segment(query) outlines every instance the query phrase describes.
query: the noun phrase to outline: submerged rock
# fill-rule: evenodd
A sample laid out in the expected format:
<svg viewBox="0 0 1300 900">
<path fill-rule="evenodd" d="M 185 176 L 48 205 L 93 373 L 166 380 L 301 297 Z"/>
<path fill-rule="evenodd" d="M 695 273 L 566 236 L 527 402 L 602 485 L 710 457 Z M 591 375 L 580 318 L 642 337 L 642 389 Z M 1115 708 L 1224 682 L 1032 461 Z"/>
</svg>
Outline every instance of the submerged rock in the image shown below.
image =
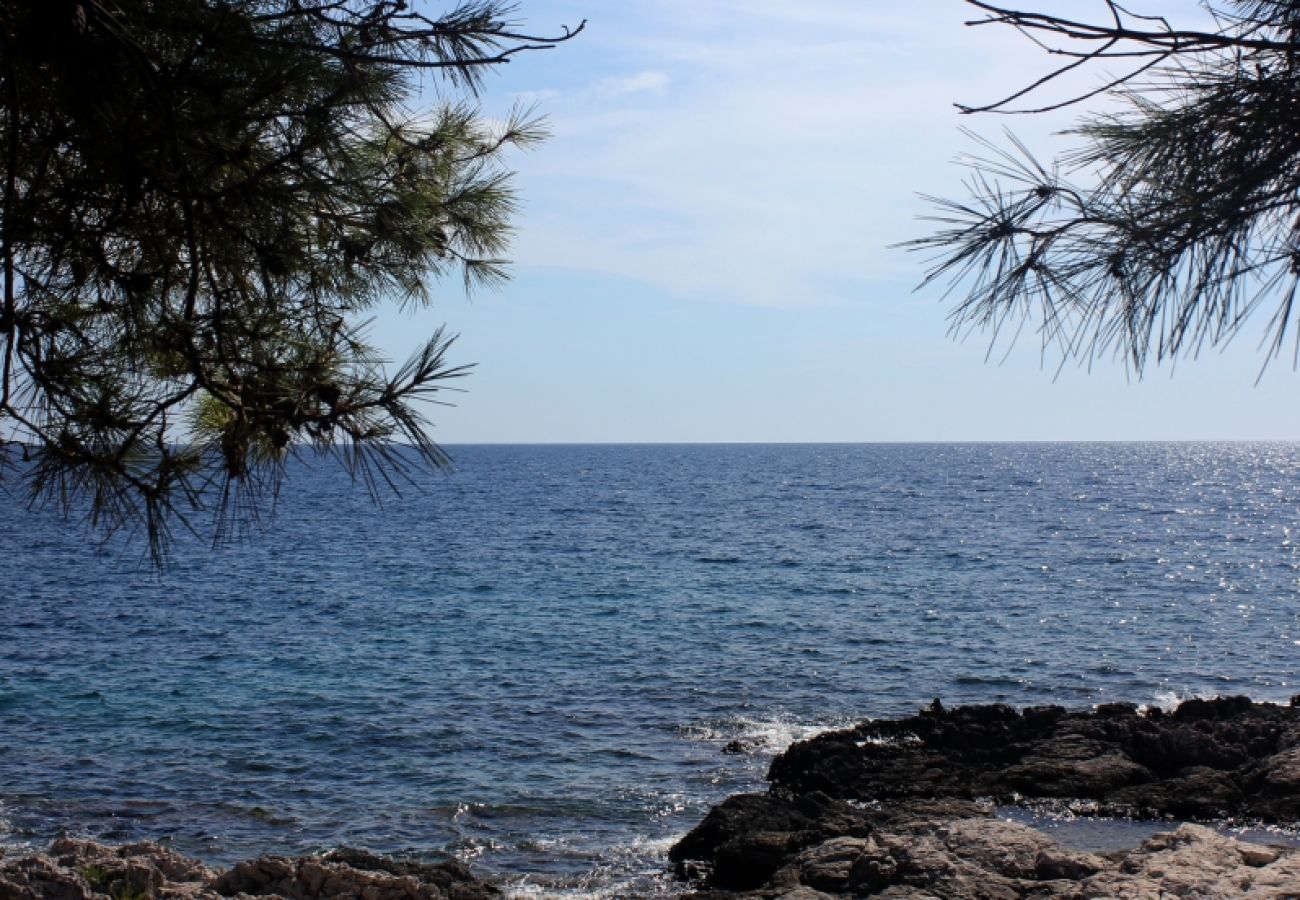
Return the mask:
<svg viewBox="0 0 1300 900">
<path fill-rule="evenodd" d="M 136 900 L 219 900 L 226 897 L 264 897 L 304 900 L 311 898 L 361 898 L 365 900 L 485 900 L 501 896 L 499 890 L 473 876 L 463 864 L 455 861 L 430 865 L 383 858 L 364 851 L 343 849 L 320 856 L 296 858 L 266 856 L 242 862 L 222 874 L 168 848 L 149 842 L 113 847 L 91 841 L 57 840 L 47 852 L 12 860 L 0 859 L 0 898 L 7 900 Z"/>
</svg>

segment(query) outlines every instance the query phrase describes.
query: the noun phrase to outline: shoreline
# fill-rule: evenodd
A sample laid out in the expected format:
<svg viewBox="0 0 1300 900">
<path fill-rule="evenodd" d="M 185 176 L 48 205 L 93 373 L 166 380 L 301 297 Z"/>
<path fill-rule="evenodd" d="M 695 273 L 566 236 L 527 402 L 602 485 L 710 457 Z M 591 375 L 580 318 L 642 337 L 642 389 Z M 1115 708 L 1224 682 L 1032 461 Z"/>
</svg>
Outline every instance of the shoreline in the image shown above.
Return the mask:
<svg viewBox="0 0 1300 900">
<path fill-rule="evenodd" d="M 925 898 L 958 898 L 1156 896 L 1154 891 L 1179 889 L 1178 896 L 1294 898 L 1300 892 L 1300 838 L 1285 845 L 1224 834 L 1222 823 L 1131 822 L 1151 834 L 1108 850 L 1085 850 L 1055 839 L 1042 828 L 1011 821 L 990 806 L 952 804 L 923 806 L 903 805 L 879 820 L 866 840 L 845 836 L 820 842 L 793 856 L 758 889 L 710 886 L 707 871 L 691 864 L 664 867 L 663 890 L 641 892 L 607 888 L 594 893 L 570 887 L 552 890 L 524 875 L 482 878 L 458 861 L 428 864 L 347 848 L 296 857 L 264 855 L 220 869 L 151 841 L 117 845 L 63 837 L 44 851 L 0 857 L 0 895 L 10 900 L 144 900 L 148 898 L 196 900 L 257 896 L 289 900 L 363 897 L 367 900 L 500 900 L 554 897 L 675 897 L 684 900 L 813 900 L 844 895 Z M 898 855 L 906 859 L 911 869 L 894 885 Z M 864 871 L 881 881 L 873 888 L 867 884 Z M 1103 830 L 1116 820 L 1094 820 Z"/>
<path fill-rule="evenodd" d="M 1295 827 L 1300 821 L 1300 697 L 1287 706 L 1226 697 L 1188 700 L 1172 711 L 1111 703 L 1080 713 L 1053 706 L 1015 710 L 999 704 L 945 708 L 937 702 L 911 717 L 867 721 L 795 742 L 771 761 L 767 792 L 735 794 L 719 803 L 667 853 L 678 879 L 654 895 L 723 898 L 860 896 L 972 898 L 1126 896 L 1177 889 L 1190 896 L 1300 896 L 1300 842 L 1282 834 L 1223 834 L 1222 828 L 1256 823 Z M 348 849 L 301 857 L 261 856 L 221 872 L 154 842 L 114 846 L 63 837 L 46 852 L 0 857 L 0 895 L 24 900 L 168 897 L 212 898 L 237 894 L 300 898 L 364 896 L 375 900 L 550 896 L 536 881 L 528 892 L 509 882 L 528 876 L 478 877 L 463 862 L 420 863 Z M 1111 821 L 1151 832 L 1119 847 L 1088 847 L 1053 834 L 1044 810 L 1065 812 L 1103 834 Z"/>
<path fill-rule="evenodd" d="M 1094 815 L 1135 816 L 1146 820 L 1249 821 L 1287 825 L 1300 821 L 1300 708 L 1229 697 L 1187 700 L 1172 712 L 1112 702 L 1082 713 L 1051 705 L 1017 710 L 998 704 L 944 708 L 939 700 L 913 717 L 867 722 L 793 745 L 772 761 L 768 792 L 736 795 L 719 804 L 669 853 L 681 875 L 693 878 L 697 897 L 858 896 L 977 898 L 1117 896 L 1300 896 L 1300 848 L 1256 844 L 1223 835 L 1202 824 L 1184 824 L 1146 839 L 1133 848 L 1103 853 L 1071 849 L 1038 829 L 996 817 L 994 802 L 1024 808 L 1027 802 L 1081 803 Z"/>
<path fill-rule="evenodd" d="M 11 860 L 0 856 L 0 896 L 10 900 L 90 900 L 106 897 L 110 900 L 150 900 L 154 898 L 184 898 L 194 900 L 249 896 L 296 898 L 317 897 L 363 897 L 367 900 L 491 900 L 503 896 L 498 888 L 473 875 L 465 864 L 455 860 L 431 865 L 405 861 L 353 849 L 340 849 L 319 855 L 293 858 L 269 855 L 240 862 L 222 871 L 151 841 L 116 846 L 65 837 L 55 841 L 47 851 Z"/>
</svg>

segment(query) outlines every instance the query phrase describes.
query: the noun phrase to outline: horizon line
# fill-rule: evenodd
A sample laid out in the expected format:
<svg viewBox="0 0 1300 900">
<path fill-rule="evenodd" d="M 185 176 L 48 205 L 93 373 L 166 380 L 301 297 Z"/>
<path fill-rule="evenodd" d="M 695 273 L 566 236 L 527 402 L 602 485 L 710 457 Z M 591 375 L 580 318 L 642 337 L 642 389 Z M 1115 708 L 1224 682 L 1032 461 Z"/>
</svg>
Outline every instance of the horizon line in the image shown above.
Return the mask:
<svg viewBox="0 0 1300 900">
<path fill-rule="evenodd" d="M 1033 438 L 1029 439 L 928 439 L 834 440 L 576 440 L 570 441 L 538 440 L 436 441 L 441 447 L 473 446 L 825 446 L 975 444 L 1001 445 L 1010 444 L 1228 444 L 1300 444 L 1300 438 L 1083 438 L 1058 439 Z"/>
</svg>

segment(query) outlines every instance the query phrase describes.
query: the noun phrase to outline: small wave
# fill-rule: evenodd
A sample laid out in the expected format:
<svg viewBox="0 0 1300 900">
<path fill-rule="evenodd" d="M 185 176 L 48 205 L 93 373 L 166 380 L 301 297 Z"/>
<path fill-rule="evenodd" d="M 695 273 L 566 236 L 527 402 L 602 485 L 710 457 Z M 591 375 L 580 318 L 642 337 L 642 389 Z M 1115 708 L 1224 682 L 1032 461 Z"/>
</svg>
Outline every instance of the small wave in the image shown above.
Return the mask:
<svg viewBox="0 0 1300 900">
<path fill-rule="evenodd" d="M 586 872 L 570 875 L 533 874 L 521 877 L 501 886 L 506 900 L 532 900 L 536 898 L 564 898 L 568 900 L 612 900 L 616 898 L 636 897 L 646 899 L 680 897 L 682 885 L 670 876 L 667 858 L 668 849 L 685 834 L 674 834 L 659 837 L 637 836 L 627 843 L 602 852 L 599 861 Z M 547 843 L 547 851 L 552 854 L 563 851 L 563 839 Z"/>
<path fill-rule="evenodd" d="M 634 897 L 650 900 L 657 898 L 673 898 L 681 896 L 681 885 L 672 881 L 667 875 L 657 874 L 637 879 L 597 885 L 586 883 L 575 885 L 549 882 L 541 879 L 502 885 L 504 900 L 534 900 L 538 898 L 562 898 L 566 900 L 617 900 L 621 898 Z M 596 882 L 601 881 L 600 875 L 593 875 L 589 881 Z"/>
<path fill-rule="evenodd" d="M 479 836 L 467 836 L 458 839 L 451 844 L 451 852 L 459 859 L 466 862 L 476 859 L 486 854 L 502 850 L 505 845 L 489 837 Z"/>
<path fill-rule="evenodd" d="M 247 806 L 235 804 L 220 804 L 219 808 L 233 817 L 257 821 L 272 827 L 283 828 L 292 826 L 297 823 L 296 819 L 289 815 L 273 812 L 260 805 Z"/>
<path fill-rule="evenodd" d="M 658 757 L 654 754 L 626 747 L 614 747 L 604 751 L 608 755 L 617 758 L 647 761 L 654 761 Z"/>
<path fill-rule="evenodd" d="M 777 755 L 794 743 L 809 739 L 825 732 L 848 726 L 851 720 L 816 723 L 801 723 L 782 718 L 770 719 L 758 719 L 747 717 L 732 717 L 725 719 L 692 724 L 679 729 L 682 736 L 690 740 L 725 744 L 746 755 L 753 756 Z"/>
<path fill-rule="evenodd" d="M 960 675 L 953 679 L 955 684 L 966 686 L 1005 687 L 1009 688 L 1022 687 L 1028 682 L 1024 679 L 1004 676 Z"/>
<path fill-rule="evenodd" d="M 1192 699 L 1207 700 L 1217 699 L 1218 694 L 1207 692 L 1193 693 L 1189 692 L 1159 691 L 1155 694 L 1153 703 L 1139 705 L 1139 709 L 1142 713 L 1156 707 L 1165 713 L 1173 713 L 1184 701 Z"/>
<path fill-rule="evenodd" d="M 1153 702 L 1139 705 L 1139 711 L 1145 712 L 1156 707 L 1166 713 L 1172 713 L 1183 703 L 1190 700 L 1214 700 L 1224 698 L 1232 695 L 1211 691 L 1202 691 L 1198 692 L 1186 691 L 1179 692 L 1171 691 L 1159 691 L 1155 693 Z M 1271 698 L 1257 698 L 1251 697 L 1252 702 L 1259 704 L 1285 705 L 1290 701 Z"/>
</svg>

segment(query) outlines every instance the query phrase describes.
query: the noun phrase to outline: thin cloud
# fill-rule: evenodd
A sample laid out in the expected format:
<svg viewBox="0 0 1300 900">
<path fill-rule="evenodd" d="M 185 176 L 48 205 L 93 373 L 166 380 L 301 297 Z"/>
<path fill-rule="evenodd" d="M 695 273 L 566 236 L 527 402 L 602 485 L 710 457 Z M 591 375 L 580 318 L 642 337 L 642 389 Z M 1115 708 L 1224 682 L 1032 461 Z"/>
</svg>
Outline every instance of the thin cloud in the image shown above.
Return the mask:
<svg viewBox="0 0 1300 900">
<path fill-rule="evenodd" d="M 599 85 L 595 92 L 598 96 L 607 97 L 613 97 L 644 92 L 662 93 L 670 82 L 667 74 L 661 71 L 646 70 L 631 76 L 605 78 Z"/>
<path fill-rule="evenodd" d="M 963 8 L 950 3 L 915 4 L 904 14 L 891 6 L 822 1 L 798 5 L 797 15 L 787 2 L 726 2 L 703 4 L 663 0 L 622 6 L 592 32 L 624 72 L 591 72 L 585 85 L 554 93 L 546 104 L 555 136 L 526 166 L 521 185 L 528 204 L 514 255 L 520 263 L 589 271 L 646 282 L 681 296 L 767 306 L 842 305 L 874 292 L 881 282 L 911 283 L 920 269 L 916 261 L 887 247 L 924 230 L 914 219 L 926 210 L 915 192 L 960 192 L 960 171 L 948 162 L 965 148 L 952 102 L 978 100 L 1020 85 L 1041 54 L 1011 36 L 962 28 Z M 1015 123 L 1032 136 L 1069 123 L 1060 119 Z"/>
</svg>

